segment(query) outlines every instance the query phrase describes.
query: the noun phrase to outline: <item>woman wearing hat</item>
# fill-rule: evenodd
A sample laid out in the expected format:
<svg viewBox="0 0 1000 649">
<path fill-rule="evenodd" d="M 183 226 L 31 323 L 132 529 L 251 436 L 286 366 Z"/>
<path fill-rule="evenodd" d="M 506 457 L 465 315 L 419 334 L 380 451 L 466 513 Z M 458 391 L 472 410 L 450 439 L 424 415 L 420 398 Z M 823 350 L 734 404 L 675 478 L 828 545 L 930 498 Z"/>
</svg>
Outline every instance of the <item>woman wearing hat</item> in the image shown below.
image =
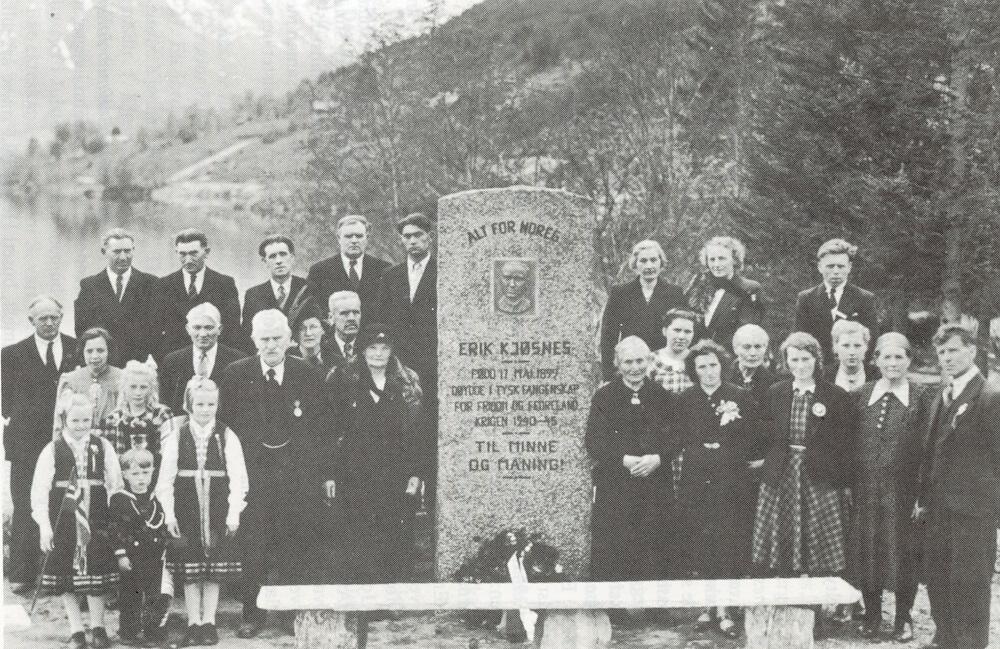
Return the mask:
<svg viewBox="0 0 1000 649">
<path fill-rule="evenodd" d="M 287 352 L 288 356 L 301 358 L 318 370 L 325 376 L 332 366 L 332 360 L 323 355 L 323 347 L 324 329 L 322 319 L 322 313 L 318 305 L 313 300 L 308 299 L 291 316 L 291 331 L 294 344 Z"/>
<path fill-rule="evenodd" d="M 335 369 L 328 382 L 334 405 L 334 426 L 340 443 L 336 471 L 336 496 L 343 513 L 344 528 L 350 530 L 348 579 L 357 583 L 392 583 L 406 577 L 412 563 L 412 522 L 420 481 L 415 452 L 421 393 L 417 373 L 402 365 L 394 353 L 395 342 L 388 328 L 380 324 L 371 324 L 358 336 L 357 357 L 342 367 Z"/>
</svg>

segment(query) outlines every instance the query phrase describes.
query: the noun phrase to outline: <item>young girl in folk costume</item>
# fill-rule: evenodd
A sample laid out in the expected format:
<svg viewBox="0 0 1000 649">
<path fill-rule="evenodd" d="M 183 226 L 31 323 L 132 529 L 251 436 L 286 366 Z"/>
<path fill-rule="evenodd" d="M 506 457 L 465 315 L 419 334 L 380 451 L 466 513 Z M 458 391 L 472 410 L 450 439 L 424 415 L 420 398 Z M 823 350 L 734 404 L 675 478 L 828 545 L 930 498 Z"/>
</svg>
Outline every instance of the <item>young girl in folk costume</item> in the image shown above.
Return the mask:
<svg viewBox="0 0 1000 649">
<path fill-rule="evenodd" d="M 41 586 L 56 594 L 62 594 L 71 629 L 71 646 L 75 649 L 87 648 L 79 597 L 87 596 L 92 633 L 92 646 L 99 648 L 111 646 L 104 626 L 105 594 L 118 582 L 118 571 L 108 534 L 109 514 L 109 495 L 122 490 L 122 479 L 116 454 L 110 443 L 92 432 L 94 404 L 84 395 L 67 392 L 62 395 L 56 410 L 60 436 L 45 446 L 37 462 L 31 488 L 32 516 L 39 526 L 41 551 L 47 552 Z"/>
<path fill-rule="evenodd" d="M 135 646 L 142 646 L 138 636 L 145 626 L 146 640 L 153 640 L 158 634 L 159 622 L 163 614 L 160 594 L 165 552 L 166 533 L 165 519 L 161 505 L 152 494 L 152 481 L 154 469 L 154 456 L 148 449 L 133 448 L 122 454 L 121 463 L 126 489 L 113 495 L 110 502 L 111 540 L 121 573 L 118 602 L 120 611 L 119 638 L 123 643 Z"/>
<path fill-rule="evenodd" d="M 235 433 L 216 420 L 219 393 L 216 384 L 211 379 L 195 376 L 189 381 L 185 393 L 185 406 L 190 418 L 179 427 L 178 434 L 166 440 L 156 493 L 164 508 L 169 533 L 175 538 L 168 556 L 168 568 L 184 586 L 184 595 L 188 616 L 188 627 L 184 639 L 185 645 L 216 644 L 218 640 L 215 619 L 221 581 L 237 577 L 241 569 L 234 540 L 248 488 L 247 474 L 241 445 Z"/>
</svg>

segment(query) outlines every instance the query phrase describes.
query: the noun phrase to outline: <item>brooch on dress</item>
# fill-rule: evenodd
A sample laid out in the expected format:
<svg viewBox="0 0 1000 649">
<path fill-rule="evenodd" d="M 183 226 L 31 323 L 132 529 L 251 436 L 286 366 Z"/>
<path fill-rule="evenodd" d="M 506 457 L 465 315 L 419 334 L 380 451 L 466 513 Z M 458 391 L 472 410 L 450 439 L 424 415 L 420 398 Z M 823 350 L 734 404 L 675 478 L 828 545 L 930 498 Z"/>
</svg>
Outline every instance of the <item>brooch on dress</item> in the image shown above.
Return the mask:
<svg viewBox="0 0 1000 649">
<path fill-rule="evenodd" d="M 301 417 L 303 413 L 299 400 L 295 400 L 294 403 L 293 413 L 295 417 Z"/>
<path fill-rule="evenodd" d="M 639 394 L 637 391 L 633 391 L 631 402 L 632 405 L 640 405 L 641 403 L 639 396 Z"/>
<path fill-rule="evenodd" d="M 826 406 L 822 403 L 817 402 L 813 405 L 812 410 L 813 415 L 820 418 L 824 417 L 827 411 Z"/>
</svg>

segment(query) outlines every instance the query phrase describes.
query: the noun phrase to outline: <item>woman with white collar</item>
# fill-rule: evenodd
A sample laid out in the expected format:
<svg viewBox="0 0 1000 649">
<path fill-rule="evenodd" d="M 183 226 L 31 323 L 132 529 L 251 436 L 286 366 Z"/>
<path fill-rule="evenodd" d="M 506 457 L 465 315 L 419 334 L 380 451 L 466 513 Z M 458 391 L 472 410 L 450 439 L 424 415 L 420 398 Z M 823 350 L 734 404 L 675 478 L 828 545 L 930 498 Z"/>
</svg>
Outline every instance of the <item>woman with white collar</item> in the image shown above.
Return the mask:
<svg viewBox="0 0 1000 649">
<path fill-rule="evenodd" d="M 876 343 L 874 361 L 882 377 L 866 384 L 858 393 L 860 415 L 858 433 L 858 477 L 853 489 L 852 527 L 850 539 L 852 574 L 856 586 L 863 591 L 866 614 L 861 630 L 866 637 L 875 638 L 881 633 L 882 589 L 895 590 L 894 639 L 902 643 L 913 639 L 911 613 L 918 585 L 917 575 L 919 543 L 911 514 L 916 496 L 922 450 L 922 432 L 929 414 L 930 391 L 909 379 L 907 374 L 911 361 L 911 345 L 903 334 L 891 332 L 881 336 Z"/>
</svg>

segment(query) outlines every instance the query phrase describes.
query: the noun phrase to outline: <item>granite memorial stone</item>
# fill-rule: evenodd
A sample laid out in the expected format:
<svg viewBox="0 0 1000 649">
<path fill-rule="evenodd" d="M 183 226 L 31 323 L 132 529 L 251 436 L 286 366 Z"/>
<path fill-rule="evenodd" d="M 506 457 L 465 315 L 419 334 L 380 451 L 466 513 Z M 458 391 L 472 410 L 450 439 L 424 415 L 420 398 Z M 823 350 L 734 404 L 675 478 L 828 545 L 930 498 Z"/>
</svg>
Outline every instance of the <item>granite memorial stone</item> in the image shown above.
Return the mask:
<svg viewBox="0 0 1000 649">
<path fill-rule="evenodd" d="M 546 534 L 546 541 L 559 548 L 568 579 L 586 578 L 589 557 L 592 490 L 589 461 L 583 439 L 590 398 L 599 381 L 596 340 L 600 309 L 596 299 L 593 239 L 595 212 L 591 200 L 562 191 L 531 187 L 466 191 L 439 199 L 438 246 L 442 269 L 438 279 L 439 371 L 439 420 L 436 579 L 445 582 L 478 547 L 476 537 L 487 538 L 508 527 Z"/>
</svg>

